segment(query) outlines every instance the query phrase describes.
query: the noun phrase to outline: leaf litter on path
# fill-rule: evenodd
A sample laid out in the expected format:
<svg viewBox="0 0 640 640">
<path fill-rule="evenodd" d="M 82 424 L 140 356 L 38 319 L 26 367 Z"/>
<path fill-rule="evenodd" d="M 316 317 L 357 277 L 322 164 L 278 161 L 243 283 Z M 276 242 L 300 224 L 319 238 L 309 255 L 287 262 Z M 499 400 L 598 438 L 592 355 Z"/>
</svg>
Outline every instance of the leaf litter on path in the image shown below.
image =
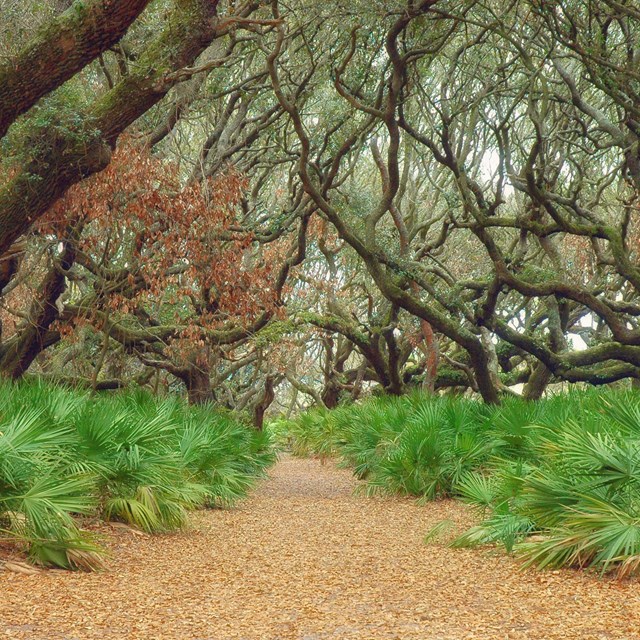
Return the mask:
<svg viewBox="0 0 640 640">
<path fill-rule="evenodd" d="M 162 536 L 137 536 L 121 527 L 110 528 L 111 570 L 93 574 L 46 570 L 33 575 L 0 570 L 0 638 L 39 640 L 324 640 L 328 639 L 399 640 L 569 640 L 640 639 L 640 585 L 637 581 L 617 582 L 576 571 L 542 572 L 521 569 L 513 558 L 484 550 L 453 550 L 441 544 L 424 545 L 424 536 L 436 523 L 447 519 L 461 526 L 470 523 L 470 510 L 457 502 L 445 501 L 419 506 L 412 500 L 400 498 L 367 498 L 353 493 L 356 483 L 350 473 L 318 462 L 284 457 L 257 491 L 233 510 L 200 512 L 190 531 Z"/>
</svg>

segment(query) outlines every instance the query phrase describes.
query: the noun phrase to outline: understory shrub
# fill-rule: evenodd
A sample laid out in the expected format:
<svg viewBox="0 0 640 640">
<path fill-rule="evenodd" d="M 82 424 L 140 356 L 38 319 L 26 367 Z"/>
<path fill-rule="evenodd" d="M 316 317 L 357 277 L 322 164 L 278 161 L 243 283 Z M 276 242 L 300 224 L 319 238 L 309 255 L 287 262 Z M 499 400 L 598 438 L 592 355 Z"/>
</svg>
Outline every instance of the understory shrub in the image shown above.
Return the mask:
<svg viewBox="0 0 640 640">
<path fill-rule="evenodd" d="M 172 530 L 186 525 L 189 511 L 200 507 L 228 505 L 243 496 L 274 458 L 268 435 L 260 433 L 237 421 L 232 415 L 207 406 L 191 408 L 175 397 L 160 400 L 140 391 L 107 397 L 92 397 L 89 393 L 47 385 L 39 382 L 15 384 L 0 383 L 0 539 L 11 540 L 25 547 L 33 561 L 65 567 L 94 568 L 100 566 L 102 552 L 95 538 L 81 527 L 82 516 L 123 522 L 151 533 Z"/>
<path fill-rule="evenodd" d="M 331 451 L 362 480 L 368 493 L 382 492 L 416 496 L 425 501 L 452 496 L 471 504 L 478 511 L 478 523 L 451 542 L 454 547 L 499 544 L 522 555 L 526 564 L 542 567 L 587 567 L 624 576 L 640 573 L 640 395 L 637 391 L 582 389 L 532 402 L 509 397 L 499 406 L 488 406 L 470 399 L 414 395 L 398 398 L 377 398 L 331 411 L 313 412 L 313 429 L 306 430 L 309 414 L 291 423 L 287 432 L 295 453 L 299 439 L 305 443 L 299 450 L 305 455 Z"/>
</svg>

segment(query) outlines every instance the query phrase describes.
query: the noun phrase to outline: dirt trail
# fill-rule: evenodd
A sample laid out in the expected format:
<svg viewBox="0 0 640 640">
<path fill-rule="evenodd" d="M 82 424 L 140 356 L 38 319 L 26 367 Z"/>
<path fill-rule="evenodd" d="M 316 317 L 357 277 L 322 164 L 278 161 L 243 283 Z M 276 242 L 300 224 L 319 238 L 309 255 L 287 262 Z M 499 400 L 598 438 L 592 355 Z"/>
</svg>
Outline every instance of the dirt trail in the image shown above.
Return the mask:
<svg viewBox="0 0 640 640">
<path fill-rule="evenodd" d="M 0 571 L 0 638 L 41 639 L 181 640 L 370 639 L 424 640 L 505 639 L 640 639 L 640 583 L 599 580 L 574 571 L 551 572 L 521 571 L 514 560 L 496 552 L 451 550 L 441 545 L 424 546 L 422 538 L 431 525 L 445 518 L 464 523 L 469 516 L 463 507 L 450 501 L 419 507 L 411 500 L 366 498 L 352 495 L 355 484 L 349 473 L 314 461 L 285 458 L 272 471 L 271 476 L 252 497 L 233 510 L 198 514 L 192 532 L 167 536 L 143 538 L 121 530 L 112 539 L 113 568 L 105 574 L 85 574 L 51 571 L 31 576 Z"/>
</svg>

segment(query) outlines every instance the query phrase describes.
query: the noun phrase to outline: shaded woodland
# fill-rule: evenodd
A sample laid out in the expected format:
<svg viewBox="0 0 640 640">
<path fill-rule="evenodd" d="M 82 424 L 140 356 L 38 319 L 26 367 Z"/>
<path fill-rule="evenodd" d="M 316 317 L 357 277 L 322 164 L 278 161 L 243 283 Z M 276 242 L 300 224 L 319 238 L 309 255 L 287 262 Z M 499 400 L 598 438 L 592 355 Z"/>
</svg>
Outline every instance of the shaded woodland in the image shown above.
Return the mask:
<svg viewBox="0 0 640 640">
<path fill-rule="evenodd" d="M 539 567 L 590 569 L 624 578 L 640 574 L 640 315 L 640 9 L 636 0 L 110 0 L 0 0 L 0 543 L 6 569 L 15 554 L 45 566 L 102 569 L 106 550 L 96 534 L 117 524 L 139 536 L 184 528 L 192 511 L 229 505 L 246 495 L 284 448 L 295 455 L 336 459 L 352 469 L 364 494 L 414 496 L 423 503 L 457 497 L 477 508 L 477 518 L 450 541 L 453 546 L 501 545 Z M 289 481 L 267 481 L 284 499 L 299 500 L 325 535 L 332 523 L 314 515 L 320 495 L 339 499 L 356 521 L 367 511 L 343 494 L 300 475 L 309 465 L 287 459 Z M 303 539 L 309 525 L 294 516 L 284 539 Z M 275 514 L 268 491 L 256 497 L 257 512 Z M 446 527 L 436 522 L 426 541 L 438 538 Z M 343 540 L 336 553 L 354 559 Z M 245 532 L 258 529 L 238 516 Z"/>
<path fill-rule="evenodd" d="M 511 1 L 469 0 L 229 2 L 202 0 L 136 2 L 1 0 L 0 5 L 0 269 L 1 313 L 0 374 L 11 379 L 37 375 L 100 391 L 142 385 L 156 392 L 179 391 L 195 404 L 210 400 L 245 413 L 260 427 L 267 412 L 291 414 L 311 404 L 330 408 L 376 390 L 398 396 L 411 389 L 476 393 L 491 404 L 512 393 L 539 399 L 550 384 L 582 382 L 599 385 L 640 378 L 640 268 L 638 264 L 640 164 L 640 11 L 632 0 Z"/>
</svg>

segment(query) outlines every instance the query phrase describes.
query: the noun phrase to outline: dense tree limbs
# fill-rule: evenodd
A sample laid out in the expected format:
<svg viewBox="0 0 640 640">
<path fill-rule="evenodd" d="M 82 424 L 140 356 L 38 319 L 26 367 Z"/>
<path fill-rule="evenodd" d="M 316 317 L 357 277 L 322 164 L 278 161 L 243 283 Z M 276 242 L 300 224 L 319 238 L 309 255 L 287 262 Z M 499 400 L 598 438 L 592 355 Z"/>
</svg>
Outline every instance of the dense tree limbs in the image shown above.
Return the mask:
<svg viewBox="0 0 640 640">
<path fill-rule="evenodd" d="M 236 3 L 177 0 L 131 33 L 119 48 L 110 52 L 107 40 L 126 28 L 124 13 L 94 42 L 89 23 L 75 29 L 69 68 L 35 83 L 13 115 L 24 114 L 8 131 L 0 192 L 0 241 L 5 320 L 0 366 L 7 375 L 20 375 L 46 346 L 62 358 L 64 376 L 98 382 L 128 375 L 157 385 L 179 379 L 195 402 L 212 398 L 249 411 L 260 424 L 271 401 L 289 413 L 305 401 L 330 407 L 376 386 L 396 395 L 410 388 L 472 390 L 494 403 L 521 383 L 524 397 L 537 398 L 558 381 L 603 384 L 640 376 L 640 226 L 638 219 L 640 176 L 640 76 L 640 15 L 626 2 L 574 0 L 566 3 L 397 0 L 390 2 L 292 2 Z M 82 194 L 69 189 L 109 166 L 130 141 L 131 165 L 138 156 L 149 189 L 123 163 L 111 177 L 119 192 L 95 186 Z M 77 372 L 63 354 L 71 348 L 66 332 L 86 333 L 90 364 Z M 67 214 L 58 214 L 57 227 L 47 228 L 54 202 L 66 193 Z M 75 111 L 67 93 L 80 87 L 93 92 Z M 85 225 L 74 240 L 70 231 L 71 210 Z M 109 203 L 101 217 L 87 215 L 97 201 Z M 84 3 L 114 12 L 118 3 Z M 72 6 L 57 22 L 81 16 Z M 33 263 L 41 265 L 35 278 L 24 275 Z M 14 58 L 38 51 L 28 46 Z M 69 80 L 48 99 L 45 93 Z M 23 294 L 27 285 L 41 295 Z"/>
</svg>

